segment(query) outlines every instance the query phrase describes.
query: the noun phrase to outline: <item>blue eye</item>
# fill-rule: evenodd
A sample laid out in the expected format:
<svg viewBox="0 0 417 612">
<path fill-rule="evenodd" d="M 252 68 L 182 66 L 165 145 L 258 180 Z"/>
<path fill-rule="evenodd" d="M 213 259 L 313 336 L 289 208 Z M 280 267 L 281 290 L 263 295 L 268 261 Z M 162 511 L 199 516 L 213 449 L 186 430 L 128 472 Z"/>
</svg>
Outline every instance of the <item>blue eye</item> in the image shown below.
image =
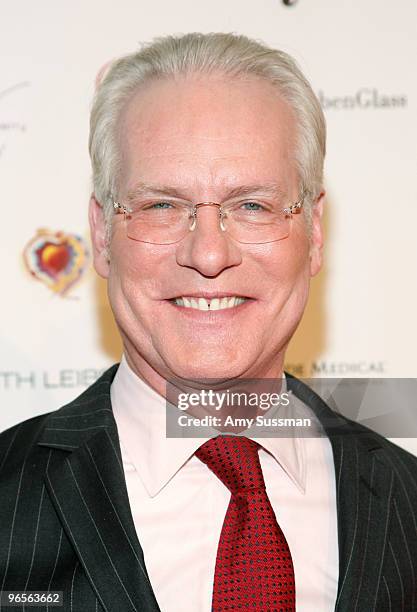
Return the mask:
<svg viewBox="0 0 417 612">
<path fill-rule="evenodd" d="M 245 207 L 246 210 L 250 211 L 254 211 L 263 210 L 263 206 L 260 204 L 256 202 L 248 201 L 250 202 L 246 202 L 241 206 Z"/>
<path fill-rule="evenodd" d="M 162 201 L 160 202 L 153 203 L 151 207 L 155 209 L 165 209 L 173 206 L 172 205 L 171 203 Z"/>
</svg>

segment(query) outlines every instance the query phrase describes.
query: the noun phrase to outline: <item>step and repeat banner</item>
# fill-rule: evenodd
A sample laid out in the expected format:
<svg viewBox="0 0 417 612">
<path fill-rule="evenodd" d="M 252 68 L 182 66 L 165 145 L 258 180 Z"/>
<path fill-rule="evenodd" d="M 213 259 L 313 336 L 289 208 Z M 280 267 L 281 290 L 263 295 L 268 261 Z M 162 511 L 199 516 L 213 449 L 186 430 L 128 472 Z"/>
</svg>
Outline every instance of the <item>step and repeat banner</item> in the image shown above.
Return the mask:
<svg viewBox="0 0 417 612">
<path fill-rule="evenodd" d="M 313 85 L 323 107 L 328 123 L 328 152 L 326 164 L 325 266 L 313 283 L 309 307 L 287 354 L 287 369 L 298 376 L 323 378 L 417 378 L 417 287 L 417 83 L 415 64 L 417 53 L 417 3 L 413 0 L 385 3 L 375 0 L 353 3 L 340 0 L 211 0 L 207 2 L 150 0 L 89 1 L 17 0 L 2 3 L 0 26 L 0 164 L 2 215 L 0 248 L 2 267 L 1 297 L 0 430 L 31 416 L 58 408 L 92 383 L 103 370 L 120 358 L 121 347 L 106 299 L 106 287 L 93 272 L 87 222 L 87 208 L 91 185 L 87 146 L 89 111 L 97 72 L 110 59 L 135 50 L 141 43 L 168 33 L 227 31 L 245 34 L 292 53 Z M 402 439 L 397 441 L 417 455 L 417 439 Z"/>
</svg>

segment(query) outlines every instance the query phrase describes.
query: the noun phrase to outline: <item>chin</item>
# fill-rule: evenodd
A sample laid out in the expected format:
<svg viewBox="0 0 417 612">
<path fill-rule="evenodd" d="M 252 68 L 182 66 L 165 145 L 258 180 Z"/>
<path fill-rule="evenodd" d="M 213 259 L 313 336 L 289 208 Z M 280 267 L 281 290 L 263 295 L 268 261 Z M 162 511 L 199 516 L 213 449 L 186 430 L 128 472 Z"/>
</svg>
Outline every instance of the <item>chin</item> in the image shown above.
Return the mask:
<svg viewBox="0 0 417 612">
<path fill-rule="evenodd" d="M 184 359 L 184 361 L 170 364 L 171 371 L 179 378 L 183 380 L 202 382 L 208 379 L 213 379 L 218 381 L 227 380 L 238 378 L 243 375 L 246 369 L 247 365 L 218 356 L 215 361 L 200 359 L 194 361 L 190 359 Z"/>
</svg>

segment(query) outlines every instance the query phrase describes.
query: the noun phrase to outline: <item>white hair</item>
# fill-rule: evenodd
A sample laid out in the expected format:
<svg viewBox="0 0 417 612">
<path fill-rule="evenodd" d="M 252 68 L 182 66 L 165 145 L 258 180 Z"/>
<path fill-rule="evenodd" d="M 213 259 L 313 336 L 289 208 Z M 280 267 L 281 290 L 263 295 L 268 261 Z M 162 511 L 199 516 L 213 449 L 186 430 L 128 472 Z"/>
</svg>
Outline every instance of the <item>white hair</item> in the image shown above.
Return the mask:
<svg viewBox="0 0 417 612">
<path fill-rule="evenodd" d="M 188 74 L 222 75 L 233 78 L 250 75 L 261 77 L 276 87 L 280 95 L 289 105 L 295 114 L 297 125 L 297 141 L 295 154 L 300 192 L 306 193 L 305 204 L 308 222 L 311 214 L 311 204 L 322 189 L 326 134 L 325 119 L 319 102 L 310 85 L 292 57 L 282 51 L 273 49 L 245 36 L 228 33 L 190 33 L 185 35 L 161 37 L 142 47 L 139 51 L 120 58 L 111 63 L 98 85 L 91 112 L 89 147 L 93 173 L 93 186 L 96 199 L 103 207 L 106 219 L 109 223 L 113 212 L 113 200 L 118 197 L 119 187 L 118 182 L 121 162 L 117 146 L 116 133 L 121 113 L 132 96 L 139 87 L 154 79 L 166 79 Z"/>
</svg>

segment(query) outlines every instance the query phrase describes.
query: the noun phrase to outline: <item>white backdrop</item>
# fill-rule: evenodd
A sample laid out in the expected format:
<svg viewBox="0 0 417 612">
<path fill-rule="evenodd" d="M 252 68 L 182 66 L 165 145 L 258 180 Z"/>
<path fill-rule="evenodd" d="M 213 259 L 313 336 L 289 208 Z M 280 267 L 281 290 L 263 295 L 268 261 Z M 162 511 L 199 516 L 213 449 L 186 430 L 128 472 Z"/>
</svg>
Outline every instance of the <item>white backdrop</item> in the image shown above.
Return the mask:
<svg viewBox="0 0 417 612">
<path fill-rule="evenodd" d="M 322 101 L 328 123 L 326 259 L 325 269 L 313 283 L 310 306 L 288 353 L 288 368 L 298 375 L 410 377 L 417 378 L 416 347 L 417 179 L 417 83 L 415 65 L 417 54 L 417 2 L 410 0 L 388 3 L 372 0 L 353 3 L 346 0 L 299 0 L 289 7 L 279 0 L 211 0 L 205 3 L 188 0 L 130 0 L 85 2 L 2 0 L 0 28 L 0 166 L 2 211 L 0 250 L 2 266 L 0 391 L 1 395 L 0 430 L 38 413 L 55 409 L 83 390 L 101 371 L 120 357 L 120 346 L 106 303 L 105 288 L 96 278 L 89 263 L 81 277 L 63 297 L 29 273 L 22 255 L 41 227 L 59 233 L 67 252 L 74 233 L 88 243 L 86 212 L 90 187 L 90 174 L 87 146 L 89 108 L 97 70 L 111 58 L 133 50 L 156 35 L 194 31 L 234 31 L 258 38 L 295 56 Z M 417 453 L 417 439 L 402 439 L 397 442 Z M 82 262 L 75 263 L 74 274 L 83 268 Z M 36 248 L 31 244 L 32 260 L 36 262 Z"/>
</svg>

